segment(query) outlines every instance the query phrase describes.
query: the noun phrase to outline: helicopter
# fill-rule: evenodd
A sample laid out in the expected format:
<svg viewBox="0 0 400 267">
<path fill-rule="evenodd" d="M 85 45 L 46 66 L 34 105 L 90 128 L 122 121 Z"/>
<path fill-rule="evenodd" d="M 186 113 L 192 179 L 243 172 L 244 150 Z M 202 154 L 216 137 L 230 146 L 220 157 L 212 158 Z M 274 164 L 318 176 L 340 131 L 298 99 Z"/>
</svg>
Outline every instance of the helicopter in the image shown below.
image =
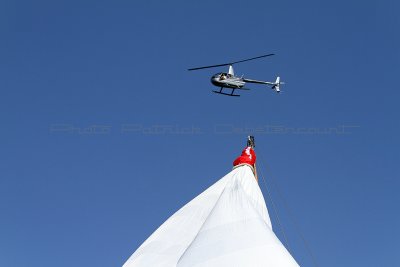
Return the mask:
<svg viewBox="0 0 400 267">
<path fill-rule="evenodd" d="M 212 92 L 228 96 L 234 96 L 238 97 L 238 94 L 234 94 L 235 90 L 251 90 L 244 87 L 246 83 L 264 84 L 269 86 L 278 93 L 280 93 L 280 85 L 285 83 L 280 81 L 279 75 L 274 82 L 263 81 L 244 78 L 242 77 L 235 76 L 233 66 L 235 64 L 275 55 L 276 54 L 267 54 L 260 56 L 251 58 L 233 62 L 201 67 L 191 68 L 187 71 L 201 70 L 202 69 L 219 67 L 224 66 L 229 66 L 228 72 L 223 72 L 217 73 L 211 77 L 211 83 L 216 86 L 221 88 L 219 91 L 212 91 Z M 233 89 L 230 93 L 223 92 L 223 88 Z"/>
</svg>

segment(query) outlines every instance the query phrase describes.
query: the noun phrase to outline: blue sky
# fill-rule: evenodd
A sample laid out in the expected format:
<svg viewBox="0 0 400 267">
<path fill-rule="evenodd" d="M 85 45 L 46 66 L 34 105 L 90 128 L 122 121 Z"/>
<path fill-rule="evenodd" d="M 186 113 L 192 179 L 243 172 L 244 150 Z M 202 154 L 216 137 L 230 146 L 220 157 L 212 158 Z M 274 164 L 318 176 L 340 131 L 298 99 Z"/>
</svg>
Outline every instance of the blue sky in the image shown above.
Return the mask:
<svg viewBox="0 0 400 267">
<path fill-rule="evenodd" d="M 400 50 L 398 2 L 384 1 L 72 1 L 1 1 L 0 6 L 0 141 L 0 266 L 120 266 L 147 237 L 174 212 L 229 171 L 233 160 L 242 151 L 247 133 L 256 131 L 257 150 L 267 181 L 275 181 L 301 228 L 320 266 L 400 266 L 399 250 L 399 132 L 398 81 Z M 187 68 L 253 57 L 274 52 L 276 56 L 235 66 L 236 73 L 250 78 L 272 80 L 279 74 L 286 83 L 281 96 L 257 84 L 236 99 L 212 94 L 209 77 L 222 69 L 187 72 Z M 313 266 L 276 188 L 271 190 L 289 240 L 292 253 L 302 266 Z"/>
</svg>

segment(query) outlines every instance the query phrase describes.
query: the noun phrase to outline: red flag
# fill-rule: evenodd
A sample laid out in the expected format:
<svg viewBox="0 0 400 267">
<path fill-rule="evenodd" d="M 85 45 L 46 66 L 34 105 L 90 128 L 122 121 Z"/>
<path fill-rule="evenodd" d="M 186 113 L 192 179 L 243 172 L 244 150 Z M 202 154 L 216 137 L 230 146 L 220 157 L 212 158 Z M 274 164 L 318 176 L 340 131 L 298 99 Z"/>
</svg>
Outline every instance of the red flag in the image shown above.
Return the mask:
<svg viewBox="0 0 400 267">
<path fill-rule="evenodd" d="M 248 164 L 254 166 L 254 165 L 256 161 L 256 155 L 252 147 L 246 147 L 242 152 L 242 154 L 233 162 L 233 166 L 236 166 L 240 164 Z"/>
</svg>

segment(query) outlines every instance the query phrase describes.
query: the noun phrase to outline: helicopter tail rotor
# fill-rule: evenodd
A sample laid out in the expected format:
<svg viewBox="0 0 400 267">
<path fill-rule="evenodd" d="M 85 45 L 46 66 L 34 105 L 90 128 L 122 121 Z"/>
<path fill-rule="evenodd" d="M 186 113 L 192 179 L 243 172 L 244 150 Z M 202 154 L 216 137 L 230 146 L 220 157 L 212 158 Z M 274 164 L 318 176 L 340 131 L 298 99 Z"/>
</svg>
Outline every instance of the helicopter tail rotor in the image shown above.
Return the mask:
<svg viewBox="0 0 400 267">
<path fill-rule="evenodd" d="M 280 81 L 280 77 L 278 76 L 276 79 L 276 80 L 273 86 L 272 85 L 272 89 L 273 89 L 278 93 L 280 93 L 281 92 L 280 87 L 281 84 L 283 84 L 285 83 Z"/>
</svg>

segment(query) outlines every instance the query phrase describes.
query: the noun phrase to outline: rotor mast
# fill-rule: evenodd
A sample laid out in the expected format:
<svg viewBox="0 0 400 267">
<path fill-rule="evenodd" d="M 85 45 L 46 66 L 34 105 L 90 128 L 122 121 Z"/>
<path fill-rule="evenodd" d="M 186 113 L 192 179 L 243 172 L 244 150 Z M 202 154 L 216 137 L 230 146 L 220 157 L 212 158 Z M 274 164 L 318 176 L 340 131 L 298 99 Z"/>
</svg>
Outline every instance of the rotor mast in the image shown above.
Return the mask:
<svg viewBox="0 0 400 267">
<path fill-rule="evenodd" d="M 229 69 L 228 73 L 229 75 L 234 76 L 234 70 L 232 65 L 229 65 Z"/>
</svg>

